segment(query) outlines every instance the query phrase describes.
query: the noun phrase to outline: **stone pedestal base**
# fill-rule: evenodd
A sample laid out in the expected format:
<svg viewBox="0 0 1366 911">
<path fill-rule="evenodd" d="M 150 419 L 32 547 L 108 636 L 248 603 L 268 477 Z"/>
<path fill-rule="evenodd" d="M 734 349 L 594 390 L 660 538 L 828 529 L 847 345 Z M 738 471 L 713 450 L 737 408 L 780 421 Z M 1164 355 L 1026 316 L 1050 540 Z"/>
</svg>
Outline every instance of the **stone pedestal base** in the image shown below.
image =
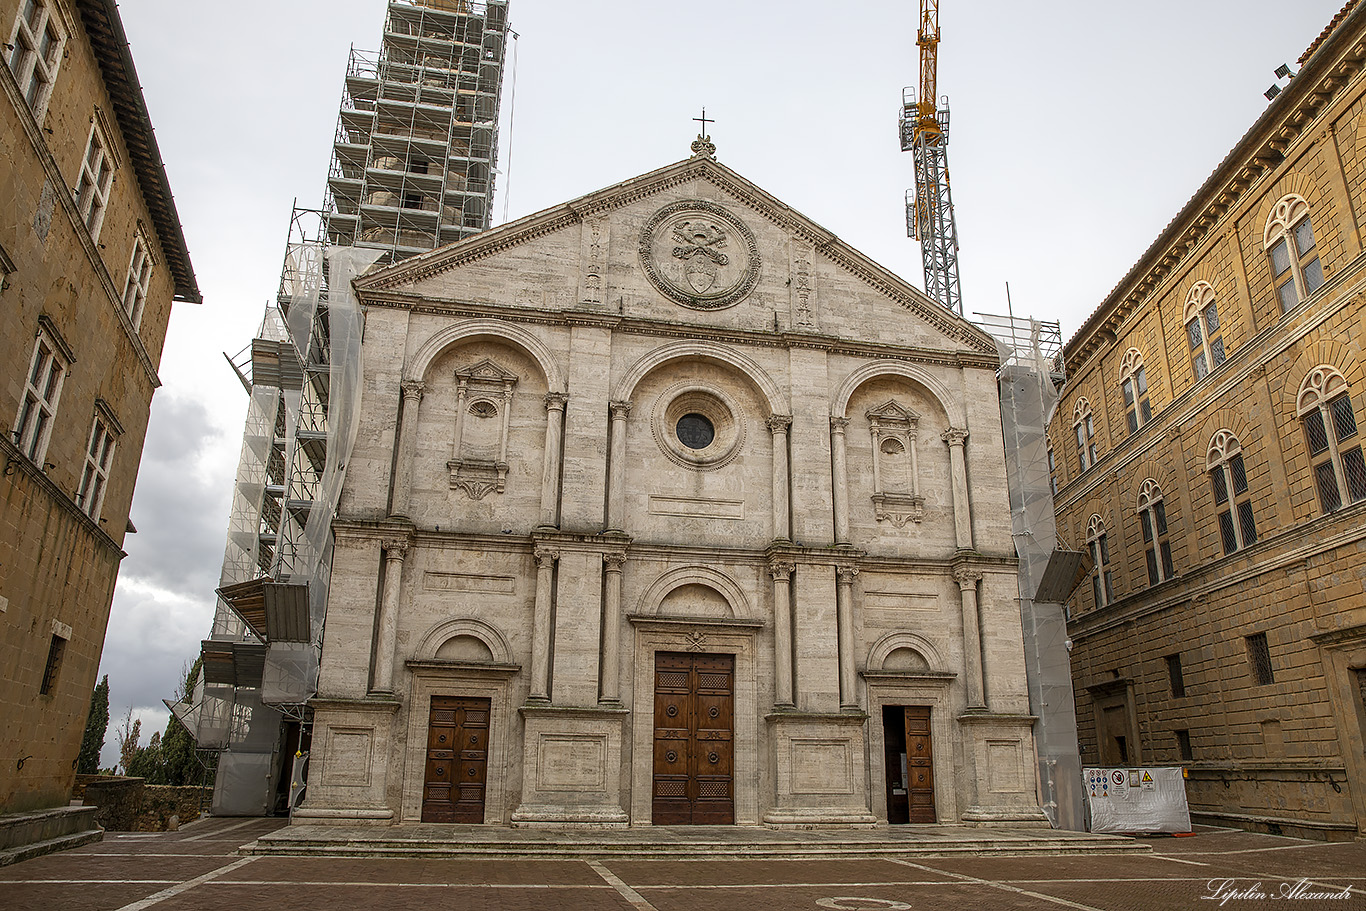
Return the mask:
<svg viewBox="0 0 1366 911">
<path fill-rule="evenodd" d="M 387 801 L 386 787 L 388 779 L 392 727 L 401 702 L 394 698 L 342 699 L 319 699 L 310 701 L 315 711 L 313 746 L 310 762 L 309 786 L 303 802 L 292 814 L 292 823 L 351 825 L 392 825 L 395 813 Z"/>
<path fill-rule="evenodd" d="M 867 716 L 862 713 L 821 714 L 794 712 L 777 712 L 767 716 L 775 777 L 774 804 L 763 818 L 765 824 L 776 827 L 873 826 L 877 822 L 869 810 L 864 741 L 864 726 Z"/>
<path fill-rule="evenodd" d="M 522 766 L 524 775 L 521 802 L 511 815 L 513 826 L 548 826 L 609 827 L 627 826 L 629 818 L 622 806 L 622 742 L 626 709 L 578 708 L 527 705 L 520 709 L 525 725 Z"/>
<path fill-rule="evenodd" d="M 1047 816 L 1038 805 L 1032 737 L 1035 716 L 968 712 L 958 717 L 967 769 L 964 784 L 971 787 L 971 793 L 963 794 L 967 806 L 959 816 L 964 824 L 986 826 L 1049 827 Z"/>
</svg>

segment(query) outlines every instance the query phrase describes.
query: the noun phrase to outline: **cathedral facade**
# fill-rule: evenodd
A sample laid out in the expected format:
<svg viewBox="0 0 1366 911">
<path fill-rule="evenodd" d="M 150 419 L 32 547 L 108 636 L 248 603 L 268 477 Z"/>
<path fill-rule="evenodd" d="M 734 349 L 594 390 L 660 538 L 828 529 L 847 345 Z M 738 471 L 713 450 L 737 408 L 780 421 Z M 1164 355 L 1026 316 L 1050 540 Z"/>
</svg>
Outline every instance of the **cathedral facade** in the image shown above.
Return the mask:
<svg viewBox="0 0 1366 911">
<path fill-rule="evenodd" d="M 904 822 L 1046 824 L 1038 803 L 995 370 L 998 362 L 992 339 L 717 161 L 701 139 L 692 158 L 373 273 L 354 284 L 367 313 L 357 437 L 340 502 L 307 796 L 294 821 L 347 823 L 867 825 Z"/>
</svg>

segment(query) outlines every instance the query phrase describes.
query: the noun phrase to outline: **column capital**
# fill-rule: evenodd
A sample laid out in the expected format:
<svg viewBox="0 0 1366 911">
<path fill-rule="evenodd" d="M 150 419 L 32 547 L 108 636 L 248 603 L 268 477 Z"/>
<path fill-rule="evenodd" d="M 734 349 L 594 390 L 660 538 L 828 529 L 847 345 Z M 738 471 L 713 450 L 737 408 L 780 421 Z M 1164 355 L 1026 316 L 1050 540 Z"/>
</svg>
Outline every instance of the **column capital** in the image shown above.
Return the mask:
<svg viewBox="0 0 1366 911">
<path fill-rule="evenodd" d="M 602 556 L 605 572 L 611 572 L 620 573 L 628 556 L 623 552 L 607 552 L 602 554 Z"/>
<path fill-rule="evenodd" d="M 859 567 L 848 565 L 841 565 L 836 567 L 837 578 L 839 583 L 845 585 L 852 584 L 855 578 L 859 575 L 861 571 Z"/>
<path fill-rule="evenodd" d="M 424 397 L 426 387 L 426 383 L 419 380 L 408 380 L 401 384 L 403 399 L 419 401 Z"/>
<path fill-rule="evenodd" d="M 779 414 L 776 413 L 769 416 L 766 423 L 772 434 L 786 433 L 790 427 L 793 419 L 791 415 Z"/>
<path fill-rule="evenodd" d="M 632 403 L 629 401 L 614 401 L 609 403 L 610 412 L 613 419 L 625 419 L 630 413 L 632 409 Z"/>
<path fill-rule="evenodd" d="M 411 543 L 410 538 L 386 538 L 381 540 L 381 545 L 386 553 L 388 559 L 397 560 L 401 562 L 405 557 Z"/>
<path fill-rule="evenodd" d="M 566 406 L 568 398 L 568 393 L 550 392 L 544 398 L 547 411 L 563 411 Z"/>
<path fill-rule="evenodd" d="M 832 416 L 830 419 L 830 425 L 833 432 L 841 434 L 845 431 L 849 423 L 848 417 Z"/>
<path fill-rule="evenodd" d="M 777 559 L 769 561 L 768 570 L 774 581 L 789 581 L 796 568 L 795 561 Z"/>
<path fill-rule="evenodd" d="M 984 574 L 979 570 L 968 567 L 958 567 L 953 570 L 954 577 L 962 589 L 974 588 L 978 582 L 982 580 Z"/>
<path fill-rule="evenodd" d="M 950 428 L 940 435 L 942 440 L 952 447 L 960 447 L 964 445 L 969 436 L 969 432 L 965 429 L 954 428 Z"/>
<path fill-rule="evenodd" d="M 559 549 L 554 547 L 539 546 L 534 549 L 534 556 L 540 569 L 545 569 L 553 567 L 554 562 L 558 560 L 560 553 Z"/>
</svg>

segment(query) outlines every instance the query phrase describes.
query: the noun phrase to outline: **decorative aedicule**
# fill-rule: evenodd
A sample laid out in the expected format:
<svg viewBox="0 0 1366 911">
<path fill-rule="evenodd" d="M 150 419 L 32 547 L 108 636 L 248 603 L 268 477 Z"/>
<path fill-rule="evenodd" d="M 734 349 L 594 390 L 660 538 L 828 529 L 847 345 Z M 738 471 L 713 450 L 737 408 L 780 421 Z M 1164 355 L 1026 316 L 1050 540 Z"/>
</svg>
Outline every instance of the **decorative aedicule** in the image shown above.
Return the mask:
<svg viewBox="0 0 1366 911">
<path fill-rule="evenodd" d="M 514 387 L 520 377 L 501 368 L 491 360 L 486 359 L 473 366 L 456 372 L 457 386 L 456 417 L 452 458 L 447 464 L 451 489 L 463 489 L 471 499 L 479 500 L 493 492 L 504 493 L 508 471 L 507 450 L 510 411 Z"/>
<path fill-rule="evenodd" d="M 683 306 L 701 310 L 722 309 L 736 304 L 752 293 L 758 281 L 761 260 L 755 236 L 741 220 L 722 206 L 702 200 L 683 200 L 665 207 L 654 215 L 642 233 L 639 246 L 642 265 L 649 280 L 661 293 Z"/>
<path fill-rule="evenodd" d="M 919 523 L 923 517 L 924 499 L 919 490 L 916 441 L 919 415 L 890 400 L 882 405 L 866 412 L 872 437 L 874 492 L 872 497 L 877 521 L 891 521 L 896 528 L 903 528 L 909 522 Z"/>
</svg>

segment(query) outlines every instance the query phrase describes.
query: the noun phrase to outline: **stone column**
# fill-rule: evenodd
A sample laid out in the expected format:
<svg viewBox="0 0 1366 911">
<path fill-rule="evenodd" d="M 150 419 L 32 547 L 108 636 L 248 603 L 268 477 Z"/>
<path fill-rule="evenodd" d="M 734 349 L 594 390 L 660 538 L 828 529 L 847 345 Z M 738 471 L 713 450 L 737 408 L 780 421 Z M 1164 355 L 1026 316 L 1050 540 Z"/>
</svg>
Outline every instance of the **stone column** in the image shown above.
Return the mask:
<svg viewBox="0 0 1366 911">
<path fill-rule="evenodd" d="M 537 576 L 533 622 L 532 661 L 531 683 L 529 701 L 549 701 L 549 673 L 551 656 L 552 612 L 552 589 L 554 565 L 560 554 L 557 549 L 546 547 L 537 547 L 534 552 L 537 568 Z"/>
<path fill-rule="evenodd" d="M 377 639 L 375 648 L 373 684 L 370 691 L 374 694 L 392 694 L 398 620 L 403 567 L 409 544 L 406 539 L 390 539 L 382 542 L 384 553 L 385 579 L 381 597 Z"/>
<path fill-rule="evenodd" d="M 558 504 L 560 491 L 563 421 L 568 395 L 552 392 L 545 396 L 547 419 L 543 465 L 543 477 L 540 525 L 544 527 L 556 527 L 558 523 Z"/>
<path fill-rule="evenodd" d="M 795 562 L 775 560 L 769 563 L 769 568 L 773 581 L 775 629 L 775 692 L 774 701 L 776 706 L 789 707 L 794 706 L 793 679 L 791 577 L 795 569 Z"/>
<path fill-rule="evenodd" d="M 950 450 L 954 515 L 955 519 L 956 547 L 960 550 L 969 550 L 973 548 L 971 521 L 971 509 L 968 490 L 965 456 L 965 442 L 968 437 L 967 430 L 951 428 L 940 437 L 948 444 Z"/>
<path fill-rule="evenodd" d="M 620 640 L 622 573 L 626 557 L 624 553 L 616 552 L 603 554 L 604 570 L 604 595 L 601 668 L 600 702 L 615 705 L 620 703 Z"/>
<path fill-rule="evenodd" d="M 849 517 L 847 461 L 845 431 L 849 422 L 848 418 L 832 417 L 830 421 L 831 428 L 832 466 L 833 475 L 832 490 L 836 544 L 849 544 Z"/>
<path fill-rule="evenodd" d="M 788 434 L 792 419 L 790 415 L 775 415 L 770 416 L 767 423 L 772 435 L 773 451 L 773 517 L 774 539 L 786 542 L 791 540 L 790 521 L 790 479 L 788 441 Z"/>
<path fill-rule="evenodd" d="M 425 383 L 418 381 L 404 381 L 402 385 L 402 422 L 399 430 L 392 500 L 390 512 L 391 516 L 407 516 L 410 503 L 410 493 L 415 452 L 419 405 L 425 391 Z"/>
<path fill-rule="evenodd" d="M 611 402 L 609 406 L 611 417 L 610 440 L 610 469 L 608 489 L 607 516 L 606 526 L 608 530 L 623 530 L 626 465 L 626 424 L 632 407 L 630 402 Z"/>
<path fill-rule="evenodd" d="M 983 577 L 982 572 L 966 568 L 955 569 L 954 577 L 960 586 L 963 627 L 965 663 L 965 676 L 967 687 L 968 709 L 982 711 L 986 709 L 977 589 L 978 584 Z"/>
<path fill-rule="evenodd" d="M 854 649 L 853 602 L 853 583 L 860 570 L 851 566 L 840 566 L 836 568 L 837 574 L 837 613 L 840 703 L 842 709 L 858 709 Z"/>
</svg>

